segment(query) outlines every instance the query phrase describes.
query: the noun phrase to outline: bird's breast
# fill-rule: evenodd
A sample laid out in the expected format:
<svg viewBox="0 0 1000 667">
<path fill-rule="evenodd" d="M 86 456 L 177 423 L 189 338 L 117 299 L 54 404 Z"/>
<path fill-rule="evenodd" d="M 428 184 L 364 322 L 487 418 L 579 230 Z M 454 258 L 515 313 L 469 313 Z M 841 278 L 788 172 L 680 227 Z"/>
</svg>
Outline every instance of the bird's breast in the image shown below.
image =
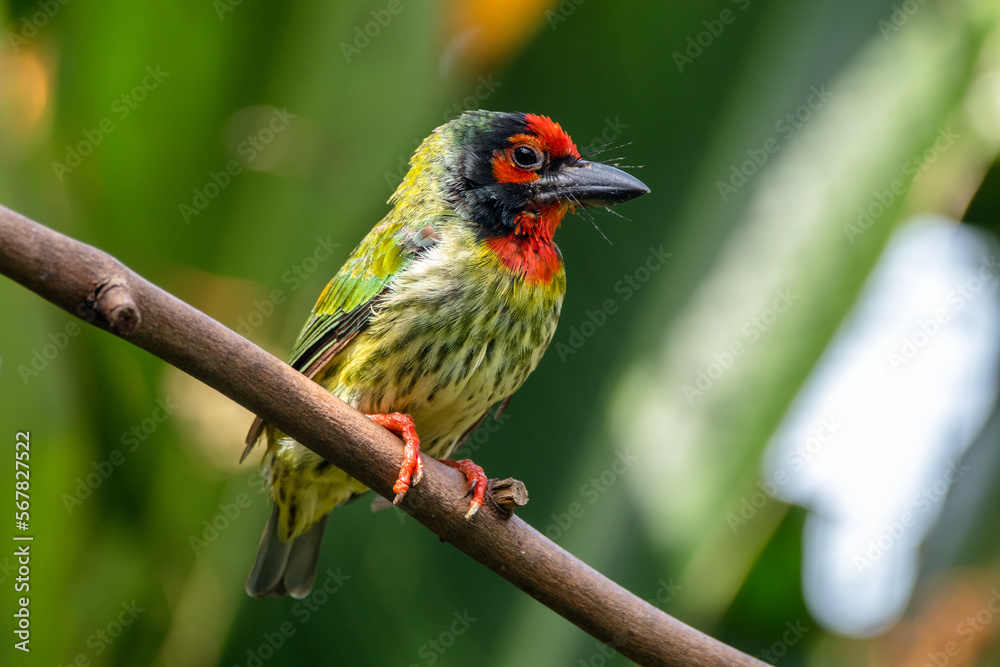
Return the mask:
<svg viewBox="0 0 1000 667">
<path fill-rule="evenodd" d="M 339 397 L 365 412 L 407 412 L 413 416 L 425 450 L 438 457 L 445 456 L 460 436 L 493 404 L 516 391 L 539 362 L 555 331 L 565 289 L 565 274 L 560 261 L 547 281 L 531 280 L 511 268 L 484 243 L 465 238 L 446 240 L 428 251 L 391 282 L 389 291 L 367 329 L 348 346 L 322 382 Z"/>
</svg>

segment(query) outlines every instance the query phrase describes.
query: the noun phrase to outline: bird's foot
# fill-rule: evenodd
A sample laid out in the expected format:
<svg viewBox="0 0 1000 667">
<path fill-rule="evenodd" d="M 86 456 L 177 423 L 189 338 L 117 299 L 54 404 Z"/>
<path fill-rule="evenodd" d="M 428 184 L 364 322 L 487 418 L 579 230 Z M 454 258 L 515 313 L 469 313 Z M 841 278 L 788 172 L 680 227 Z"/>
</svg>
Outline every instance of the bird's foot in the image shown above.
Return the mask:
<svg viewBox="0 0 1000 667">
<path fill-rule="evenodd" d="M 393 503 L 397 505 L 401 502 L 410 487 L 419 483 L 423 475 L 423 466 L 420 455 L 419 440 L 414 422 L 410 415 L 402 413 L 391 413 L 389 414 L 369 414 L 368 417 L 381 426 L 402 437 L 404 444 L 403 460 L 397 480 L 393 487 L 393 491 L 396 495 Z"/>
<path fill-rule="evenodd" d="M 399 505 L 410 487 L 419 483 L 423 475 L 423 466 L 420 454 L 419 439 L 413 419 L 410 415 L 402 413 L 369 414 L 368 417 L 381 426 L 403 438 L 404 444 L 403 459 L 398 477 L 392 491 L 396 494 L 393 504 Z M 478 511 L 483 503 L 488 484 L 488 480 L 482 468 L 469 459 L 456 461 L 452 460 L 440 460 L 446 465 L 462 472 L 466 477 L 472 499 L 465 519 L 471 519 Z"/>
<path fill-rule="evenodd" d="M 470 460 L 444 460 L 443 458 L 440 462 L 465 474 L 469 487 L 469 492 L 473 497 L 468 511 L 465 516 L 466 520 L 471 520 L 483 504 L 485 494 L 488 484 L 488 479 L 482 468 Z"/>
</svg>

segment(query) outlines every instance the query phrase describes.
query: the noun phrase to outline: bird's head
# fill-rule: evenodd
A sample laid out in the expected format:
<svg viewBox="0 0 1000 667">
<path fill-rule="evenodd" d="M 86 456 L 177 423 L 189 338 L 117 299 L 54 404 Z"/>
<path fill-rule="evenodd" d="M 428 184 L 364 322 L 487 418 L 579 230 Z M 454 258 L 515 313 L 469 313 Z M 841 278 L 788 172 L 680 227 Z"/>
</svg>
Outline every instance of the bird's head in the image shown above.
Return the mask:
<svg viewBox="0 0 1000 667">
<path fill-rule="evenodd" d="M 509 266 L 525 261 L 540 253 L 550 258 L 549 268 L 558 262 L 552 238 L 564 215 L 578 207 L 603 207 L 625 202 L 650 191 L 640 180 L 614 167 L 582 159 L 572 139 L 561 127 L 546 116 L 521 113 L 502 113 L 479 110 L 468 112 L 438 128 L 419 148 L 411 161 L 411 170 L 392 198 L 398 205 L 406 201 L 419 206 L 427 196 L 443 199 L 460 218 L 477 226 L 477 235 L 505 257 Z"/>
<path fill-rule="evenodd" d="M 407 180 L 431 177 L 443 187 L 445 196 L 460 215 L 481 225 L 485 236 L 514 232 L 520 218 L 559 210 L 559 217 L 578 206 L 608 206 L 628 201 L 650 191 L 640 180 L 614 167 L 582 159 L 572 139 L 558 124 L 545 116 L 520 113 L 504 113 L 479 110 L 467 112 L 439 128 L 424 142 L 411 163 L 413 167 L 399 190 L 407 188 Z"/>
<path fill-rule="evenodd" d="M 482 226 L 484 236 L 514 232 L 520 222 L 522 227 L 533 218 L 559 216 L 578 206 L 607 206 L 624 202 L 649 192 L 648 188 L 639 180 L 614 167 L 582 159 L 572 139 L 559 125 L 547 117 L 532 114 L 474 111 L 467 112 L 444 127 L 451 130 L 456 150 L 449 168 L 448 189 L 457 209 Z"/>
</svg>

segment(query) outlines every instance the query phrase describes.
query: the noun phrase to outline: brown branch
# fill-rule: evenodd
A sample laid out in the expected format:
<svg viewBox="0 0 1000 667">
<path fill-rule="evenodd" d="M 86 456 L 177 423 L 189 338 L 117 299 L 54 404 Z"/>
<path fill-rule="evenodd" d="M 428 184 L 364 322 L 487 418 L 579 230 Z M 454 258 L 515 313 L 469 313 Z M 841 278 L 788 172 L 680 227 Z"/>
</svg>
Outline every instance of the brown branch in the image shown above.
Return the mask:
<svg viewBox="0 0 1000 667">
<path fill-rule="evenodd" d="M 0 272 L 60 307 L 148 351 L 212 387 L 284 431 L 388 499 L 402 458 L 399 440 L 273 356 L 139 276 L 108 254 L 58 233 L 0 206 Z M 463 519 L 468 503 L 463 474 L 425 457 L 425 478 L 405 497 L 404 509 L 428 528 L 576 625 L 640 664 L 685 667 L 760 665 L 765 664 L 677 621 L 590 568 L 515 516 L 507 519 L 503 510 L 488 502 L 471 523 Z M 508 500 L 516 505 L 521 492 L 508 488 Z"/>
</svg>

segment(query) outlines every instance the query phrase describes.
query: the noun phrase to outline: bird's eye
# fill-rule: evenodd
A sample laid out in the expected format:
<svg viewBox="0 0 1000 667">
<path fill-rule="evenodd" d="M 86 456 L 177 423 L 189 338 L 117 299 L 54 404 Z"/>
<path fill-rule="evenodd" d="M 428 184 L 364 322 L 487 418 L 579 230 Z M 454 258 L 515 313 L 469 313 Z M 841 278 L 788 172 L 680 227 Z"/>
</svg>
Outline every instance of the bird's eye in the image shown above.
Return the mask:
<svg viewBox="0 0 1000 667">
<path fill-rule="evenodd" d="M 542 166 L 543 158 L 542 154 L 532 147 L 525 145 L 518 145 L 512 151 L 512 158 L 517 167 L 526 170 L 536 170 Z"/>
</svg>

